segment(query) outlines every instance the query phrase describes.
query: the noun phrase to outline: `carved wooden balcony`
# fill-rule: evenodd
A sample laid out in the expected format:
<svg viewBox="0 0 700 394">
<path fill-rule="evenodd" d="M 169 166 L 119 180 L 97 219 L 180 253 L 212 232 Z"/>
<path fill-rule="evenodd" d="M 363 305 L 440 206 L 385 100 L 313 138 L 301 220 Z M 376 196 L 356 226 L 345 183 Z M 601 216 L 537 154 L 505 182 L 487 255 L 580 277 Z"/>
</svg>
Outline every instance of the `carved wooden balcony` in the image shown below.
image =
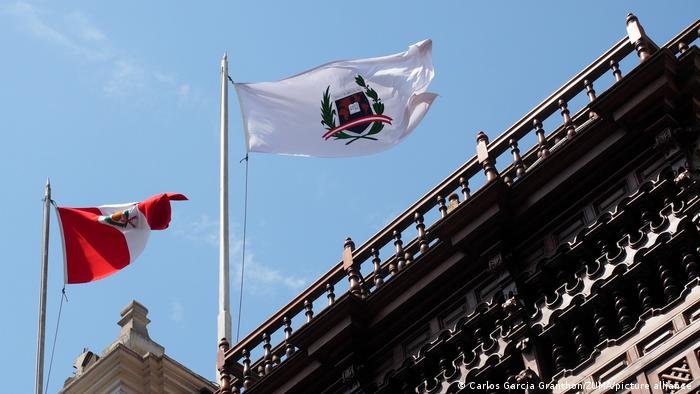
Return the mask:
<svg viewBox="0 0 700 394">
<path fill-rule="evenodd" d="M 652 350 L 654 344 L 643 344 L 652 322 L 665 326 L 670 315 L 697 312 L 678 310 L 698 297 L 698 189 L 695 171 L 700 168 L 686 149 L 698 145 L 700 57 L 697 42 L 700 20 L 664 45 L 656 46 L 631 15 L 627 20 L 630 33 L 493 141 L 482 131 L 477 136 L 476 155 L 358 248 L 350 238 L 345 241 L 341 261 L 236 345 L 220 344 L 221 393 L 261 392 L 464 392 L 470 383 L 505 382 L 533 384 L 608 378 L 630 368 L 615 366 L 622 348 L 635 340 Z M 448 326 L 439 317 L 464 300 L 464 293 L 481 303 L 468 306 L 461 317 Z M 629 57 L 639 57 L 639 64 L 623 75 L 618 64 Z M 429 325 L 429 334 L 409 340 L 421 346 L 400 345 Z M 593 371 L 600 362 L 611 366 L 601 375 Z M 691 332 L 700 319 L 685 319 Z M 686 357 L 690 372 L 698 362 Z M 611 75 L 612 85 L 604 85 L 605 75 Z M 558 126 L 545 131 L 545 127 L 557 120 Z M 684 331 L 675 326 L 673 336 Z"/>
</svg>

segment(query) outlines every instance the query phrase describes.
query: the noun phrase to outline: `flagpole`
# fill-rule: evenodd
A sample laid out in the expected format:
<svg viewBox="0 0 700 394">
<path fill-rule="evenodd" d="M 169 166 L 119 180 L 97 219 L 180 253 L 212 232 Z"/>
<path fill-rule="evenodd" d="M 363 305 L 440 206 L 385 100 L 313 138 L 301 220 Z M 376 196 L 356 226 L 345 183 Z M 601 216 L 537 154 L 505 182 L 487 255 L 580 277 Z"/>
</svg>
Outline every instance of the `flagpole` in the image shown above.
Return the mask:
<svg viewBox="0 0 700 394">
<path fill-rule="evenodd" d="M 47 179 L 44 198 L 43 219 L 43 243 L 41 267 L 40 284 L 39 315 L 37 342 L 36 371 L 35 382 L 35 394 L 42 394 L 43 390 L 44 349 L 45 339 L 46 305 L 47 284 L 48 262 L 49 232 L 51 193 L 50 179 Z"/>
<path fill-rule="evenodd" d="M 228 208 L 228 67 L 227 54 L 224 55 L 221 62 L 221 93 L 220 126 L 221 139 L 220 144 L 220 156 L 221 160 L 220 167 L 220 225 L 219 288 L 219 308 L 217 337 L 217 347 L 220 340 L 224 338 L 231 341 L 231 325 L 229 277 L 229 231 Z"/>
</svg>

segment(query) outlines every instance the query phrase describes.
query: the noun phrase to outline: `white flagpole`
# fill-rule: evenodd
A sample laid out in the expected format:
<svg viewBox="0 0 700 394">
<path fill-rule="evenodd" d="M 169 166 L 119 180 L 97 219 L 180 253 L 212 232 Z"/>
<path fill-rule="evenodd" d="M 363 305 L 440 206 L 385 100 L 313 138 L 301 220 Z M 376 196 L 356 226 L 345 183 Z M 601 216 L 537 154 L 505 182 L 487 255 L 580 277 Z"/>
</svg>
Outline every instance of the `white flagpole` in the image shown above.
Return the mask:
<svg viewBox="0 0 700 394">
<path fill-rule="evenodd" d="M 229 230 L 228 207 L 228 65 L 227 56 L 225 53 L 221 62 L 221 93 L 220 126 L 221 139 L 220 144 L 220 220 L 219 293 L 218 336 L 217 341 L 217 347 L 220 340 L 224 338 L 231 342 L 230 284 L 229 281 Z"/>
<path fill-rule="evenodd" d="M 41 268 L 40 283 L 39 316 L 37 340 L 36 372 L 35 381 L 35 394 L 42 394 L 43 390 L 44 349 L 45 339 L 46 304 L 47 284 L 49 233 L 50 207 L 51 201 L 51 188 L 49 179 L 47 179 L 44 198 L 43 221 L 43 244 Z"/>
</svg>

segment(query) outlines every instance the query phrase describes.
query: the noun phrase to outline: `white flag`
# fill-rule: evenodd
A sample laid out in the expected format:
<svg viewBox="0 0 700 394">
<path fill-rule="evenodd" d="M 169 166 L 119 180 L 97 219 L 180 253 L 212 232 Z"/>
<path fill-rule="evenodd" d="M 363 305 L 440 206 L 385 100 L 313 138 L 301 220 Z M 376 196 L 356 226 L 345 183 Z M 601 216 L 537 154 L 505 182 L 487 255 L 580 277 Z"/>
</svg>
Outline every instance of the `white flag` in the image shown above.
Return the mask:
<svg viewBox="0 0 700 394">
<path fill-rule="evenodd" d="M 434 75 L 431 56 L 432 41 L 425 40 L 409 47 L 406 52 L 375 58 L 332 62 L 283 80 L 275 82 L 249 83 L 235 83 L 243 118 L 248 150 L 252 152 L 258 152 L 323 157 L 340 157 L 372 154 L 389 148 L 403 140 L 417 125 L 427 112 L 436 95 L 426 91 Z"/>
</svg>

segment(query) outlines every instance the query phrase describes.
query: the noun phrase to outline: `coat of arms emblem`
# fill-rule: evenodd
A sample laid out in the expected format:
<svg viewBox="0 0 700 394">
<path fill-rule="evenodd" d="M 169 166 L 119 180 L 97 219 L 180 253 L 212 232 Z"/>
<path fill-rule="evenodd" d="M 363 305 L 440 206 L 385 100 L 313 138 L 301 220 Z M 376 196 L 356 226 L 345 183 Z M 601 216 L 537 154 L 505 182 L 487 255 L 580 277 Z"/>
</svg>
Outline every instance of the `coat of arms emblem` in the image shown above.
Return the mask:
<svg viewBox="0 0 700 394">
<path fill-rule="evenodd" d="M 321 123 L 327 130 L 323 135 L 324 140 L 347 140 L 345 146 L 360 139 L 377 140 L 373 135 L 380 133 L 384 127 L 384 123 L 391 124 L 392 118 L 383 114 L 384 106 L 376 91 L 367 84 L 362 76 L 357 75 L 355 79 L 359 91 L 348 94 L 332 101 L 329 85 L 324 93 L 321 103 Z M 336 114 L 338 123 L 336 126 Z"/>
<path fill-rule="evenodd" d="M 136 228 L 138 225 L 138 215 L 132 215 L 133 211 L 135 207 L 125 210 L 116 212 L 109 215 L 99 217 L 98 221 L 104 224 L 112 225 L 117 227 L 126 228 L 129 226 Z"/>
</svg>

